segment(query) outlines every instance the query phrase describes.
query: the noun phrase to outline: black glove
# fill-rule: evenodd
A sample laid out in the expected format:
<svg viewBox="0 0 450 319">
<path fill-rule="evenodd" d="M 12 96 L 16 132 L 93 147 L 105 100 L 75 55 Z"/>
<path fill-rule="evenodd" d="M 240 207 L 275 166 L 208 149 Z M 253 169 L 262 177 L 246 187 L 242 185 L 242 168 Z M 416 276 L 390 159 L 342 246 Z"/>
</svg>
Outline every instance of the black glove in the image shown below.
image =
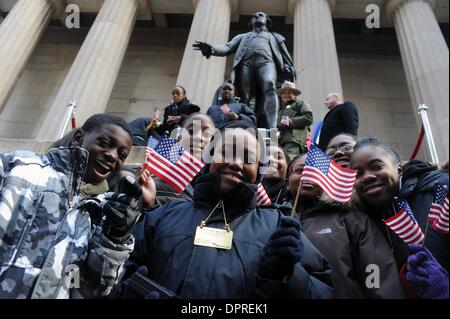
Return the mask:
<svg viewBox="0 0 450 319">
<path fill-rule="evenodd" d="M 107 193 L 105 196 L 105 201 L 103 204 L 103 212 L 105 216 L 102 226 L 102 231 L 108 238 L 114 242 L 122 242 L 128 239 L 141 212 L 142 204 L 141 196 L 142 190 L 138 183 L 131 177 L 129 176 L 121 178 L 118 193 Z"/>
<path fill-rule="evenodd" d="M 201 50 L 203 55 L 208 59 L 210 58 L 213 52 L 212 46 L 205 42 L 195 41 L 194 45 L 193 43 L 194 50 Z"/>
<path fill-rule="evenodd" d="M 277 128 L 280 133 L 284 133 L 289 130 L 289 127 L 285 125 L 281 124 L 280 123 L 277 127 Z"/>
<path fill-rule="evenodd" d="M 303 243 L 301 240 L 300 223 L 295 218 L 288 216 L 281 216 L 278 227 L 272 235 L 264 248 L 264 254 L 262 257 L 258 266 L 258 275 L 264 278 L 281 281 L 286 276 L 290 276 L 294 269 L 295 264 L 299 261 L 303 253 Z"/>
</svg>

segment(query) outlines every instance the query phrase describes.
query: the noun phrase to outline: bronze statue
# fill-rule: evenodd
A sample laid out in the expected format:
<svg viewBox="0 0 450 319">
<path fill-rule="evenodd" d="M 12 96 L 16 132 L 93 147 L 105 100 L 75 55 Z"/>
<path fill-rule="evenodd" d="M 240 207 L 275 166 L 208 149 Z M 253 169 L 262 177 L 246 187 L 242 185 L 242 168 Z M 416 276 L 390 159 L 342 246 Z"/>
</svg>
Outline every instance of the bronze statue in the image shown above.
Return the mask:
<svg viewBox="0 0 450 319">
<path fill-rule="evenodd" d="M 208 58 L 211 56 L 227 56 L 236 52 L 233 63 L 234 81 L 237 93 L 243 103 L 249 105 L 252 98 L 256 98 L 255 111 L 258 121 L 258 127 L 265 128 L 277 128 L 278 99 L 275 91 L 285 80 L 295 81 L 296 75 L 292 60 L 285 44 L 285 38 L 279 34 L 268 31 L 271 25 L 271 21 L 268 15 L 263 12 L 258 12 L 253 15 L 250 24 L 253 30 L 244 34 L 239 34 L 226 44 L 218 45 L 211 45 L 204 42 L 196 41 L 193 45 L 194 49 L 202 51 L 203 55 Z"/>
</svg>

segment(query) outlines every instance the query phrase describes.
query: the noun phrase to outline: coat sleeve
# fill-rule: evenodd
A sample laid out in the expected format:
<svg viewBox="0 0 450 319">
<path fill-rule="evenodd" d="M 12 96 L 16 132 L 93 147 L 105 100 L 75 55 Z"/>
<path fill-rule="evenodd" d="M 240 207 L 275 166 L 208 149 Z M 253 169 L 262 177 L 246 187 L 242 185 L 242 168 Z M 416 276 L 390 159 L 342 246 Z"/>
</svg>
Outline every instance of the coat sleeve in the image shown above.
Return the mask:
<svg viewBox="0 0 450 319">
<path fill-rule="evenodd" d="M 303 129 L 308 126 L 312 125 L 313 121 L 313 115 L 311 107 L 308 103 L 304 102 L 303 103 L 303 104 L 301 112 L 295 117 L 290 119 L 290 124 L 291 128 L 296 129 Z"/>
<path fill-rule="evenodd" d="M 259 298 L 284 298 L 307 299 L 332 299 L 334 296 L 331 277 L 331 270 L 328 263 L 319 252 L 312 244 L 302 232 L 301 240 L 303 241 L 304 251 L 300 261 L 295 265 L 293 273 L 290 277 L 286 277 L 281 281 L 276 281 L 262 278 L 258 275 L 255 276 L 256 283 L 256 292 Z"/>
<path fill-rule="evenodd" d="M 362 285 L 365 289 L 366 295 L 373 299 L 399 299 L 406 298 L 400 280 L 399 272 L 396 261 L 387 241 L 375 223 L 367 216 L 355 212 L 350 215 L 352 219 L 346 218 L 347 229 L 351 229 L 351 235 L 355 262 L 358 269 L 354 269 L 359 274 Z M 372 283 L 375 288 L 368 288 L 366 282 Z M 379 284 L 377 289 L 377 275 L 379 278 Z M 361 217 L 355 220 L 355 216 Z"/>
<path fill-rule="evenodd" d="M 237 51 L 237 49 L 244 35 L 245 34 L 239 34 L 226 44 L 212 46 L 213 48 L 212 56 L 227 56 Z"/>
<path fill-rule="evenodd" d="M 292 82 L 296 82 L 297 76 L 292 58 L 287 47 L 285 43 L 285 38 L 281 35 L 277 33 L 272 33 L 275 37 L 277 41 L 278 46 L 283 59 L 283 62 L 284 66 L 288 66 L 292 68 L 293 69 L 293 73 L 288 75 L 284 74 L 281 76 L 282 80 L 288 80 Z M 281 82 L 283 81 L 278 81 Z"/>
<path fill-rule="evenodd" d="M 9 166 L 11 155 L 11 153 L 4 153 L 0 154 L 0 190 L 1 190 L 3 185 L 3 181 L 6 177 L 7 173 L 9 170 Z"/>
<path fill-rule="evenodd" d="M 341 115 L 344 125 L 344 127 L 345 133 L 349 133 L 353 135 L 357 136 L 358 132 L 359 122 L 358 112 L 356 107 L 353 103 L 347 102 L 347 106 L 342 108 L 341 111 Z"/>
<path fill-rule="evenodd" d="M 143 220 L 138 223 L 133 230 L 133 234 L 135 238 L 135 245 L 134 249 L 125 265 L 125 273 L 123 279 L 125 280 L 132 276 L 140 266 L 145 266 L 149 269 L 152 261 L 151 258 L 153 251 L 153 245 L 155 232 L 160 222 L 162 217 L 165 213 L 167 208 L 171 204 L 166 204 L 154 210 L 150 213 L 145 215 Z"/>
<path fill-rule="evenodd" d="M 88 253 L 86 259 L 81 268 L 81 273 L 80 288 L 76 292 L 72 294 L 72 298 L 76 298 L 81 295 L 84 298 L 99 298 L 106 297 L 111 294 L 112 290 L 116 286 L 123 271 L 125 263 L 133 250 L 134 244 L 134 238 L 132 235 L 126 242 L 120 243 L 115 243 L 108 239 L 101 231 L 101 227 L 96 227 L 89 243 Z"/>
<path fill-rule="evenodd" d="M 244 104 L 241 104 L 240 114 L 239 115 L 241 119 L 249 122 L 256 126 L 257 122 L 257 120 L 255 114 L 251 108 Z"/>
<path fill-rule="evenodd" d="M 180 126 L 191 114 L 198 112 L 200 112 L 200 108 L 197 104 L 193 103 L 189 103 L 188 111 L 184 114 L 180 114 L 181 118 Z"/>
<path fill-rule="evenodd" d="M 162 124 L 161 126 L 157 128 L 157 132 L 161 135 L 163 135 L 164 134 L 168 124 L 167 125 L 168 118 L 171 114 L 170 113 L 170 105 L 169 105 L 165 107 L 164 112 Z"/>
</svg>

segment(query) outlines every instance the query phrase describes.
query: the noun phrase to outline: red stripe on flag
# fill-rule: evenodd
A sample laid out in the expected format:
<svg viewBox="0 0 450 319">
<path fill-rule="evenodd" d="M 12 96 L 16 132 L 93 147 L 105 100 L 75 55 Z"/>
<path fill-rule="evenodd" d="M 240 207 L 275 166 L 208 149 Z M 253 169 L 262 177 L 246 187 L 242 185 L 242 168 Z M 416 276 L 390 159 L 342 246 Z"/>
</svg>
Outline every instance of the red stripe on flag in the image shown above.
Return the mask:
<svg viewBox="0 0 450 319">
<path fill-rule="evenodd" d="M 257 198 L 257 205 L 270 205 L 272 204 L 271 200 L 266 191 L 263 185 L 260 183 L 259 185 L 258 183 Z"/>
<path fill-rule="evenodd" d="M 401 238 L 408 244 L 415 243 L 420 243 L 424 240 L 424 235 L 418 224 L 413 221 L 404 209 L 402 209 L 396 214 L 388 219 L 384 220 L 385 224 L 396 234 Z"/>
<path fill-rule="evenodd" d="M 353 185 L 349 186 L 345 186 L 345 187 L 337 185 L 319 170 L 317 168 L 313 167 L 305 167 L 303 172 L 302 174 L 302 178 L 304 175 L 315 176 L 316 176 L 320 178 L 328 184 L 330 188 L 334 190 L 336 192 L 341 192 L 346 193 L 353 190 Z"/>
<path fill-rule="evenodd" d="M 449 200 L 448 196 L 447 196 L 444 202 L 444 203 L 443 207 L 439 205 L 440 206 L 439 213 L 439 217 L 433 222 L 432 227 L 435 230 L 440 233 L 444 235 L 449 233 Z"/>
<path fill-rule="evenodd" d="M 192 155 L 185 151 L 179 161 L 175 164 L 171 162 L 152 149 L 147 149 L 146 155 L 147 155 L 146 161 L 144 167 L 153 174 L 157 176 L 174 188 L 179 192 L 183 191 L 186 187 L 198 173 L 203 166 L 203 164 L 191 156 Z"/>
<path fill-rule="evenodd" d="M 194 170 L 192 171 L 188 169 L 186 169 L 186 165 L 182 164 L 179 162 L 176 164 L 174 164 L 168 160 L 164 157 L 160 155 L 157 152 L 153 151 L 152 152 L 155 156 L 152 158 L 156 157 L 165 165 L 169 168 L 173 169 L 176 173 L 185 177 L 183 179 L 191 181 L 193 177 L 197 174 L 200 169 Z"/>
<path fill-rule="evenodd" d="M 351 197 L 353 189 L 353 184 L 352 186 L 342 187 L 337 186 L 331 181 L 319 170 L 313 167 L 308 166 L 304 168 L 301 180 L 307 180 L 315 183 L 324 189 L 330 197 L 337 201 L 342 202 L 347 202 Z"/>
<path fill-rule="evenodd" d="M 177 175 L 172 173 L 171 169 L 163 165 L 161 165 L 161 163 L 157 161 L 151 160 L 150 163 L 150 172 L 163 178 L 163 180 L 175 188 L 183 190 L 186 185 L 186 181 L 182 179 L 178 176 Z"/>
</svg>

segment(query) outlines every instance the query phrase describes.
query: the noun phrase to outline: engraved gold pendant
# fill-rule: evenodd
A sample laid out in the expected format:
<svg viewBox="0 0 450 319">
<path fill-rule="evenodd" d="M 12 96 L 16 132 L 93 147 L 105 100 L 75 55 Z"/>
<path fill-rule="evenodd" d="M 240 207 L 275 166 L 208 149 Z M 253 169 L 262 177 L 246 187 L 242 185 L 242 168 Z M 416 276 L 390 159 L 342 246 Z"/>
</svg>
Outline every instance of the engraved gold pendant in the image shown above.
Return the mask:
<svg viewBox="0 0 450 319">
<path fill-rule="evenodd" d="M 200 246 L 211 247 L 221 249 L 229 250 L 232 248 L 233 232 L 227 222 L 223 201 L 219 201 L 219 202 L 212 211 L 206 219 L 202 221 L 200 225 L 197 227 L 195 236 L 194 241 L 194 245 Z M 216 228 L 206 227 L 206 224 L 212 215 L 218 208 L 222 208 L 224 219 L 225 224 L 224 229 L 220 229 Z"/>
<path fill-rule="evenodd" d="M 221 249 L 230 250 L 232 247 L 233 231 L 229 230 L 213 228 L 209 227 L 205 227 L 197 226 L 194 242 L 194 245 L 200 246 L 211 247 Z"/>
</svg>

